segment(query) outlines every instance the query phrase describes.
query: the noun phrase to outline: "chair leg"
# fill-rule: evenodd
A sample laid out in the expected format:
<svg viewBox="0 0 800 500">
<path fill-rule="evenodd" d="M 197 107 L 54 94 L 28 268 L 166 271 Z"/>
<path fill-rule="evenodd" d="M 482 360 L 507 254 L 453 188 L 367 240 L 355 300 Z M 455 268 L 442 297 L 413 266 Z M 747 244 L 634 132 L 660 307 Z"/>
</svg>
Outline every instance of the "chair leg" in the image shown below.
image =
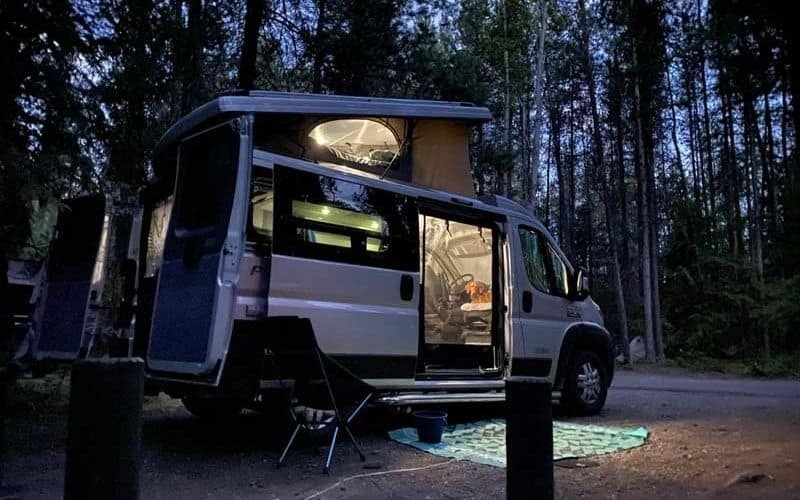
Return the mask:
<svg viewBox="0 0 800 500">
<path fill-rule="evenodd" d="M 326 461 L 323 471 L 323 473 L 328 474 L 330 469 L 330 466 L 338 435 L 339 431 L 339 427 L 337 426 L 333 429 L 333 433 Z"/>
<path fill-rule="evenodd" d="M 371 398 L 373 394 L 369 394 L 360 402 L 358 406 L 354 409 L 346 420 L 346 423 L 350 423 L 358 414 L 364 407 Z"/>
<path fill-rule="evenodd" d="M 279 467 L 282 465 L 288 452 L 297 436 L 301 426 L 297 424 L 287 444 L 281 454 L 278 460 L 277 465 Z"/>
<path fill-rule="evenodd" d="M 349 427 L 345 424 L 343 424 L 342 427 L 344 429 L 359 455 L 362 462 L 366 460 L 365 456 L 357 442 Z"/>
</svg>

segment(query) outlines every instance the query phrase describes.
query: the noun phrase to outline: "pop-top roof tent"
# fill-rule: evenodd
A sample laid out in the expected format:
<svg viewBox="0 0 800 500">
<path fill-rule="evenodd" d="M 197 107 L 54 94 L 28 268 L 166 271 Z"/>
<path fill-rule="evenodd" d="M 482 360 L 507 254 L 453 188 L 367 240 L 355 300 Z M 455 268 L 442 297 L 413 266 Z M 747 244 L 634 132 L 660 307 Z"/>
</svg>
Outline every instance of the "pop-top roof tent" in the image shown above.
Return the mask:
<svg viewBox="0 0 800 500">
<path fill-rule="evenodd" d="M 473 197 L 475 193 L 469 163 L 469 147 L 470 127 L 491 120 L 490 110 L 469 103 L 258 91 L 243 91 L 222 95 L 189 113 L 169 129 L 156 147 L 156 156 L 171 149 L 187 135 L 238 115 L 255 113 L 254 147 L 313 160 L 323 163 L 327 160 L 420 185 Z M 154 168 L 157 176 L 169 175 L 173 162 L 156 162 Z M 364 144 L 358 144 L 356 139 L 365 137 Z"/>
</svg>

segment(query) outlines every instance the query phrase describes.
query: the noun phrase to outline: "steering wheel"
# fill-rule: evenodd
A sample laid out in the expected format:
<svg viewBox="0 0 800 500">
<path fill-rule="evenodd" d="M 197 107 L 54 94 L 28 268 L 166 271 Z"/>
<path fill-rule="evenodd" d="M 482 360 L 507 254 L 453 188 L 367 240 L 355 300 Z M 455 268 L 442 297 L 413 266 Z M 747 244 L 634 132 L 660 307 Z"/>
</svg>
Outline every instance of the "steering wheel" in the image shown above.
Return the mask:
<svg viewBox="0 0 800 500">
<path fill-rule="evenodd" d="M 456 295 L 464 292 L 464 286 L 469 282 L 474 280 L 474 275 L 469 273 L 461 275 L 452 282 L 449 288 L 450 295 Z"/>
</svg>

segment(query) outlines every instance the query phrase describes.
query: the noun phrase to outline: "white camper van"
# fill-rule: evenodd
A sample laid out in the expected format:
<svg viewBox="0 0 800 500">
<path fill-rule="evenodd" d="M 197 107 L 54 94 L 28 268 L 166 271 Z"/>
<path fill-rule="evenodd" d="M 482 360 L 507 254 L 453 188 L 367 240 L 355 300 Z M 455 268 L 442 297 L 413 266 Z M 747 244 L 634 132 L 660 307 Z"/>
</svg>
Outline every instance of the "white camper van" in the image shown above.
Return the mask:
<svg viewBox="0 0 800 500">
<path fill-rule="evenodd" d="M 561 400 L 577 413 L 592 414 L 602 409 L 613 374 L 612 346 L 599 309 L 589 296 L 585 274 L 572 266 L 544 226 L 520 205 L 501 197 L 476 198 L 470 175 L 468 149 L 471 128 L 491 118 L 487 109 L 459 103 L 258 92 L 221 95 L 183 118 L 168 131 L 156 149 L 154 183 L 145 190 L 133 352 L 145 358 L 150 386 L 183 398 L 191 412 L 234 411 L 257 400 L 272 381 L 258 336 L 270 328 L 270 316 L 309 317 L 321 348 L 379 391 L 377 402 L 389 404 L 501 400 L 504 375 L 549 379 Z"/>
</svg>

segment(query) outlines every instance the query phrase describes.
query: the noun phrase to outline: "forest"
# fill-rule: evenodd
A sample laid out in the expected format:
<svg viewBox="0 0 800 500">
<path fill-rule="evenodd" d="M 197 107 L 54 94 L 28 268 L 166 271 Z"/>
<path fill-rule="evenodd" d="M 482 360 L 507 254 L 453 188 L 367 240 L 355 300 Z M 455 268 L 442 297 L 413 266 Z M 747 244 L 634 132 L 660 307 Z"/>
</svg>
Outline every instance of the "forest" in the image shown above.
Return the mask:
<svg viewBox="0 0 800 500">
<path fill-rule="evenodd" d="M 216 94 L 236 88 L 463 101 L 489 106 L 495 119 L 473 133 L 470 153 L 477 193 L 497 193 L 515 199 L 535 213 L 554 234 L 572 261 L 590 271 L 592 290 L 623 357 L 630 338 L 643 337 L 647 362 L 670 358 L 740 360 L 756 375 L 800 372 L 800 156 L 796 147 L 800 120 L 800 95 L 795 28 L 788 6 L 767 0 L 21 0 L 0 3 L 0 247 L 2 254 L 42 257 L 47 246 L 37 242 L 32 213 L 59 206 L 57 200 L 87 192 L 135 193 L 149 179 L 152 147 L 170 124 Z"/>
</svg>

